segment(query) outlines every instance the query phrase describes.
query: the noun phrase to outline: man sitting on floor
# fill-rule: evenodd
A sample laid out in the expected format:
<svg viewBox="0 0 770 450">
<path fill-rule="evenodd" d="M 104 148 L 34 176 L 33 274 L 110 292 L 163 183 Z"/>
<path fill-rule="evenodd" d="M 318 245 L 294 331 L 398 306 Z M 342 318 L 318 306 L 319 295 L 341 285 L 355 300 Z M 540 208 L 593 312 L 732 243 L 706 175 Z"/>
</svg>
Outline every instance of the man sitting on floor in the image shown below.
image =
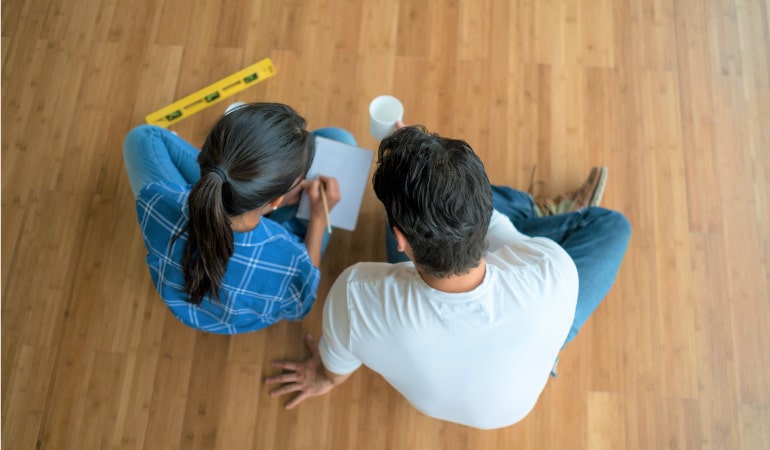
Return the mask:
<svg viewBox="0 0 770 450">
<path fill-rule="evenodd" d="M 267 383 L 287 383 L 271 393 L 275 396 L 293 392 L 300 393 L 286 405 L 290 409 L 308 397 L 324 394 L 349 377 L 362 363 L 381 375 L 416 408 L 429 416 L 482 429 L 505 427 L 521 420 L 531 411 L 555 366 L 559 351 L 568 343 L 610 290 L 630 238 L 630 225 L 623 215 L 597 206 L 606 178 L 606 168 L 595 168 L 585 185 L 572 194 L 537 204 L 528 193 L 490 185 L 482 162 L 465 141 L 440 137 L 420 127 L 403 127 L 382 141 L 373 181 L 375 193 L 387 212 L 389 263 L 358 263 L 342 273 L 330 290 L 323 311 L 323 335 L 318 345 L 310 335 L 305 339 L 312 355 L 305 362 L 275 362 L 289 372 L 269 378 Z"/>
</svg>

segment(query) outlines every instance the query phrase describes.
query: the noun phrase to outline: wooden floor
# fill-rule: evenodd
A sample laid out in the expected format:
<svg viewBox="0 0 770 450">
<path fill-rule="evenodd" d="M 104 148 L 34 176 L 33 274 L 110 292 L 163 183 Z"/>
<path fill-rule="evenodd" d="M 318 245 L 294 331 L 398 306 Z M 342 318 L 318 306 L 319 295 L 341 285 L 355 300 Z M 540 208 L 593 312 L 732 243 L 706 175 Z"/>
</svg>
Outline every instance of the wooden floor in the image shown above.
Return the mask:
<svg viewBox="0 0 770 450">
<path fill-rule="evenodd" d="M 8 449 L 634 449 L 769 449 L 770 445 L 770 10 L 767 0 L 322 0 L 3 0 L 2 5 L 2 449 Z M 272 57 L 279 74 L 237 95 L 236 100 L 286 102 L 304 114 L 311 127 L 340 126 L 351 130 L 364 148 L 377 146 L 368 132 L 367 101 L 388 92 L 404 100 L 406 122 L 419 122 L 445 135 L 466 139 L 480 154 L 494 183 L 526 189 L 533 164 L 553 193 L 579 185 L 593 165 L 608 165 L 610 177 L 603 205 L 626 213 L 634 228 L 630 247 L 614 288 L 588 324 L 562 354 L 559 378 L 550 381 L 535 409 L 523 422 L 503 430 L 479 431 L 430 419 L 416 412 L 378 376 L 364 368 L 335 392 L 287 413 L 262 384 L 272 358 L 304 357 L 303 333 L 319 333 L 322 301 L 336 275 L 355 261 L 384 259 L 383 213 L 369 188 L 356 233 L 336 231 L 325 259 L 318 303 L 303 323 L 284 323 L 250 335 L 222 337 L 198 333 L 176 322 L 152 289 L 121 152 L 123 136 L 149 113 L 265 57 Z M 198 146 L 226 103 L 219 104 L 172 127 L 174 131 Z"/>
</svg>

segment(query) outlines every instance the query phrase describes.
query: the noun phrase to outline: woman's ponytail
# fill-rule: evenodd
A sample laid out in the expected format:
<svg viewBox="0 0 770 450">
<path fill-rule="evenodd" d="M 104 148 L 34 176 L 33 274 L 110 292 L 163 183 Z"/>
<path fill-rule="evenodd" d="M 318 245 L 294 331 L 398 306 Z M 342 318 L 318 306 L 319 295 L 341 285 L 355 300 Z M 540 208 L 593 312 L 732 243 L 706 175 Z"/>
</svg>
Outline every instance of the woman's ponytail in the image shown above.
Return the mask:
<svg viewBox="0 0 770 450">
<path fill-rule="evenodd" d="M 192 189 L 189 199 L 190 222 L 188 228 L 188 241 L 183 254 L 182 264 L 185 275 L 185 289 L 189 294 L 191 303 L 200 304 L 205 294 L 210 294 L 215 300 L 219 300 L 218 288 L 225 271 L 228 262 L 234 251 L 234 241 L 233 234 L 222 199 L 222 192 L 226 187 L 227 181 L 226 172 L 219 168 L 204 174 Z"/>
</svg>

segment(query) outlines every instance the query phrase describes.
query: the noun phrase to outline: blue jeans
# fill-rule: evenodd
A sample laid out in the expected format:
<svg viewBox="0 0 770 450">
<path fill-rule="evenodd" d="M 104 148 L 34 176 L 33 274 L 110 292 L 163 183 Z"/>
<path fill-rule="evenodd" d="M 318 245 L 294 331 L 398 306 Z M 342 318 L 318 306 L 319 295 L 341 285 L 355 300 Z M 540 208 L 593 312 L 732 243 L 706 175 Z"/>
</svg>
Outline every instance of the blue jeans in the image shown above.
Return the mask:
<svg viewBox="0 0 770 450">
<path fill-rule="evenodd" d="M 494 208 L 508 217 L 520 232 L 531 237 L 546 237 L 558 243 L 570 256 L 576 264 L 579 280 L 578 297 L 574 321 L 564 345 L 572 340 L 604 298 L 614 282 L 630 238 L 631 230 L 629 222 L 621 213 L 598 207 L 589 207 L 574 212 L 541 218 L 536 215 L 534 201 L 529 194 L 506 187 L 492 186 Z M 397 245 L 392 231 L 387 226 L 386 237 L 388 261 L 392 263 L 408 260 L 405 255 L 397 250 Z"/>
<path fill-rule="evenodd" d="M 127 173 L 135 198 L 143 187 L 150 183 L 162 181 L 183 186 L 195 184 L 201 176 L 197 159 L 199 154 L 199 150 L 175 134 L 164 128 L 148 125 L 140 125 L 129 132 L 124 141 L 124 160 Z M 280 223 L 289 231 L 303 239 L 307 230 L 307 222 L 296 218 L 297 205 L 280 208 L 266 216 Z M 314 131 L 312 134 L 356 146 L 356 141 L 349 131 L 338 128 L 323 128 Z M 325 251 L 330 236 L 325 230 L 321 253 Z"/>
</svg>

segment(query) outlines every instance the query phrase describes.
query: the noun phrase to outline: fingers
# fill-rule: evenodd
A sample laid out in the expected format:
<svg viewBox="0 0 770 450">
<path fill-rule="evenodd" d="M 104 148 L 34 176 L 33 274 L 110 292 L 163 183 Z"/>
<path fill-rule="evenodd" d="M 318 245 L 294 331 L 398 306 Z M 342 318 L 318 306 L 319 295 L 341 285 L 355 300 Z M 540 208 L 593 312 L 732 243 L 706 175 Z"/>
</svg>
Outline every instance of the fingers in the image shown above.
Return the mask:
<svg viewBox="0 0 770 450">
<path fill-rule="evenodd" d="M 395 124 L 395 129 L 397 130 L 406 126 L 404 122 L 401 120 L 397 120 Z"/>
<path fill-rule="evenodd" d="M 324 200 L 321 194 L 321 187 L 323 182 L 323 188 L 326 201 L 326 207 L 330 210 L 338 203 L 341 197 L 339 185 L 336 179 L 332 177 L 320 176 L 313 180 L 307 180 L 303 184 L 303 188 L 308 196 L 311 206 L 311 216 L 315 214 L 322 218 L 325 214 Z"/>
<path fill-rule="evenodd" d="M 338 203 L 341 198 L 340 190 L 339 185 L 337 179 L 332 177 L 320 176 L 319 180 L 323 182 L 325 191 L 326 191 L 327 201 L 330 207 Z"/>
<path fill-rule="evenodd" d="M 339 196 L 339 185 L 337 179 L 333 177 L 319 176 L 319 180 L 323 182 L 327 195 L 332 196 L 334 195 Z"/>
<path fill-rule="evenodd" d="M 303 385 L 296 383 L 292 383 L 294 384 L 289 384 L 276 389 L 271 391 L 270 394 L 273 398 L 279 396 L 289 393 L 303 390 Z"/>
<path fill-rule="evenodd" d="M 310 396 L 307 392 L 302 392 L 302 393 L 298 395 L 288 403 L 286 404 L 285 408 L 287 409 L 291 409 L 295 407 L 303 401 Z"/>
<path fill-rule="evenodd" d="M 320 197 L 320 179 L 315 179 L 313 180 L 305 180 L 302 184 L 303 189 L 310 198 L 311 202 L 319 201 Z"/>
<path fill-rule="evenodd" d="M 303 365 L 303 362 L 287 361 L 281 360 L 271 361 L 271 366 L 289 370 L 296 371 L 300 370 Z"/>
<path fill-rule="evenodd" d="M 302 187 L 312 200 L 320 199 L 320 193 L 321 183 L 323 183 L 328 203 L 337 203 L 341 197 L 339 185 L 337 179 L 333 177 L 319 176 L 318 178 L 311 180 L 306 180 L 301 183 Z"/>
<path fill-rule="evenodd" d="M 298 373 L 294 372 L 290 372 L 292 373 L 287 373 L 271 377 L 265 379 L 265 384 L 276 384 L 300 381 L 300 377 Z"/>
<path fill-rule="evenodd" d="M 278 397 L 290 393 L 300 391 L 300 394 L 298 395 L 285 405 L 285 409 L 291 409 L 295 407 L 311 395 L 308 392 L 303 390 L 305 388 L 304 385 L 297 383 L 293 383 L 291 384 L 285 385 L 270 392 L 270 397 Z M 272 377 L 276 379 L 281 377 Z"/>
</svg>

